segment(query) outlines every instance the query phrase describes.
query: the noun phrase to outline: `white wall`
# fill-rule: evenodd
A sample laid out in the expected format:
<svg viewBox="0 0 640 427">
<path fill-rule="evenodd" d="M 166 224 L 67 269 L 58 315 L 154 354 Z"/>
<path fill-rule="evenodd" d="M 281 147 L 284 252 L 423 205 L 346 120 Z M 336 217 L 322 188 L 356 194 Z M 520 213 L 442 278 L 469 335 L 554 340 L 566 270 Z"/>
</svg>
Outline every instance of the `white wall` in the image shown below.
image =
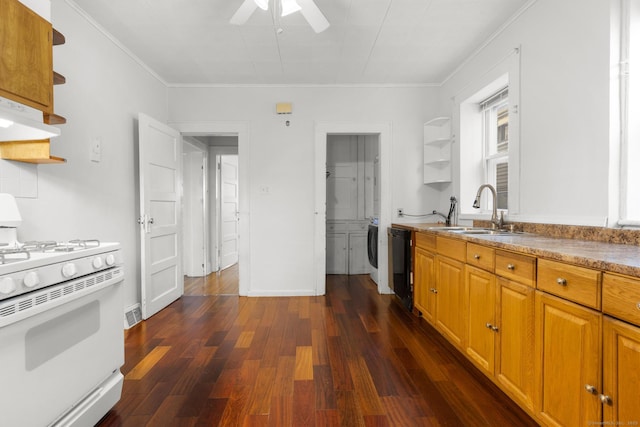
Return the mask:
<svg viewBox="0 0 640 427">
<path fill-rule="evenodd" d="M 169 116 L 172 123 L 217 121 L 224 122 L 245 121 L 249 126 L 248 162 L 250 171 L 249 183 L 251 252 L 248 291 L 250 295 L 278 295 L 309 294 L 315 289 L 314 274 L 314 131 L 317 122 L 392 123 L 393 134 L 391 166 L 392 172 L 391 192 L 393 205 L 409 210 L 439 209 L 444 207 L 434 205 L 439 195 L 438 191 L 422 184 L 422 125 L 434 112 L 436 88 L 350 87 L 222 87 L 181 88 L 169 88 Z M 276 102 L 293 102 L 293 114 L 286 116 L 275 115 Z M 268 186 L 268 194 L 259 191 Z M 290 120 L 290 126 L 285 125 L 285 120 Z"/>
<path fill-rule="evenodd" d="M 38 198 L 19 198 L 18 203 L 24 221 L 18 232 L 19 240 L 67 240 L 77 238 L 95 238 L 105 241 L 118 241 L 122 243 L 125 262 L 125 307 L 139 301 L 139 279 L 137 207 L 137 152 L 134 137 L 137 112 L 144 112 L 162 121 L 167 119 L 167 88 L 99 32 L 63 0 L 52 0 L 52 22 L 54 27 L 65 35 L 67 44 L 54 47 L 54 68 L 68 79 L 65 85 L 55 87 L 55 112 L 67 118 L 67 124 L 61 126 L 62 135 L 52 140 L 51 147 L 52 154 L 69 160 L 65 165 L 38 165 Z M 98 163 L 90 161 L 90 149 L 92 138 L 102 138 L 102 160 Z M 0 170 L 7 167 L 7 161 L 0 161 Z"/>
<path fill-rule="evenodd" d="M 440 110 L 452 112 L 451 98 L 462 91 L 504 58 L 514 48 L 521 47 L 521 77 L 519 113 L 520 117 L 521 165 L 520 216 L 512 219 L 534 222 L 604 225 L 608 210 L 609 114 L 609 85 L 610 81 L 609 54 L 609 1 L 595 0 L 538 0 L 511 25 L 469 61 L 442 86 Z M 454 144 L 454 159 L 459 159 L 459 146 Z M 453 185 L 459 194 L 459 181 Z M 472 199 L 459 202 L 471 204 Z M 454 172 L 454 180 L 458 180 L 458 174 Z"/>
</svg>

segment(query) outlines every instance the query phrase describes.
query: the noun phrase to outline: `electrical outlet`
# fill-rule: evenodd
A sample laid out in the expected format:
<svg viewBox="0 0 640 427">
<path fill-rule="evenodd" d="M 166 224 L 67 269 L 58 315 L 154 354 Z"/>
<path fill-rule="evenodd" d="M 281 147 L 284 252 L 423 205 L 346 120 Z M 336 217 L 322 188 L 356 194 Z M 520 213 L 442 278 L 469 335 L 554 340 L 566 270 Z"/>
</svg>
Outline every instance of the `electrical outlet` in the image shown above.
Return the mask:
<svg viewBox="0 0 640 427">
<path fill-rule="evenodd" d="M 404 214 L 404 213 L 402 208 L 398 208 L 397 211 L 397 215 L 398 217 L 402 217 Z"/>
</svg>

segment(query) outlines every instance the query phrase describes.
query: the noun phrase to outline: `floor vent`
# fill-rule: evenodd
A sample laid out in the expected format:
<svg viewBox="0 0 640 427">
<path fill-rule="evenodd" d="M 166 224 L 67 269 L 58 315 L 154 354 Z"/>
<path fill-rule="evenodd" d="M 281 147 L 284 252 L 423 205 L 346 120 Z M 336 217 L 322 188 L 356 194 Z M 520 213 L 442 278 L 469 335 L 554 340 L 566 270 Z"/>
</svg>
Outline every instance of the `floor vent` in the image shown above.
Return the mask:
<svg viewBox="0 0 640 427">
<path fill-rule="evenodd" d="M 125 330 L 130 328 L 141 321 L 142 319 L 140 304 L 135 305 L 128 308 L 125 314 Z"/>
</svg>

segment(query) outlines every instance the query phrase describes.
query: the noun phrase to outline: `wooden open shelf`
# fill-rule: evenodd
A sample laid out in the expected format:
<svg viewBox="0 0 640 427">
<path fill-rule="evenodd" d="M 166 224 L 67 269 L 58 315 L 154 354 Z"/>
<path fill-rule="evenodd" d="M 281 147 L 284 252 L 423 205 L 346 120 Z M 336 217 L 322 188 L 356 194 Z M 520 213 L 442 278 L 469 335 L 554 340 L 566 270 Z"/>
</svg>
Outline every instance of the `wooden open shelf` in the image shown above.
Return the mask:
<svg viewBox="0 0 640 427">
<path fill-rule="evenodd" d="M 65 36 L 54 28 L 52 28 L 53 36 L 52 45 L 55 46 L 65 44 L 66 41 Z"/>
<path fill-rule="evenodd" d="M 66 159 L 50 155 L 50 139 L 43 140 L 0 142 L 0 159 L 17 161 L 29 163 L 42 164 L 52 164 L 65 163 Z"/>
</svg>

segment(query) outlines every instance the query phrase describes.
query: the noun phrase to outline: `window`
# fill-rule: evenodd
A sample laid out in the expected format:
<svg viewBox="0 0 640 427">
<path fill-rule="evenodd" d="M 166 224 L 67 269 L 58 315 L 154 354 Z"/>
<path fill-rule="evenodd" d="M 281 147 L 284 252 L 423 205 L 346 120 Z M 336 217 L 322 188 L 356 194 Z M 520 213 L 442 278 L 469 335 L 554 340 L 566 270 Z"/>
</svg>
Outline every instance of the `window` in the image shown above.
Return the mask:
<svg viewBox="0 0 640 427">
<path fill-rule="evenodd" d="M 480 103 L 483 127 L 483 142 L 484 152 L 483 161 L 485 172 L 485 182 L 493 185 L 497 193 L 497 209 L 508 210 L 508 193 L 509 189 L 508 180 L 509 148 L 509 115 L 508 88 L 505 87 Z"/>
<path fill-rule="evenodd" d="M 515 220 L 519 212 L 520 194 L 519 181 L 520 150 L 519 139 L 519 116 L 518 111 L 520 80 L 520 48 L 515 48 L 502 59 L 491 66 L 474 81 L 468 82 L 454 98 L 454 103 L 459 114 L 458 133 L 460 164 L 460 219 L 485 219 L 489 217 L 493 208 L 491 197 L 488 191 L 482 194 L 480 211 L 472 208 L 472 203 L 480 186 L 487 183 L 493 185 L 497 193 L 497 209 L 508 210 L 510 219 Z"/>
<path fill-rule="evenodd" d="M 637 1 L 622 0 L 621 59 L 620 81 L 621 89 L 620 111 L 621 120 L 620 169 L 620 208 L 618 225 L 627 226 L 640 226 L 640 170 L 637 166 L 640 162 L 640 123 L 637 119 L 640 115 L 640 5 Z"/>
</svg>

